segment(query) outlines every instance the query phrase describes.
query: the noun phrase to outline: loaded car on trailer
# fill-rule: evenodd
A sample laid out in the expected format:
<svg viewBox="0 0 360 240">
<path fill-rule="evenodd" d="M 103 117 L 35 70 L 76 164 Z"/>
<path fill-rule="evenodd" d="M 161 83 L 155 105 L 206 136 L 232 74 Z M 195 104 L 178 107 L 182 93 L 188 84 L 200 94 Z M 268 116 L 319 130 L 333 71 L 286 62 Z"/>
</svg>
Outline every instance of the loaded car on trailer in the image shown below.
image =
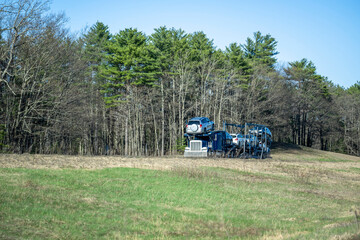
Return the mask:
<svg viewBox="0 0 360 240">
<path fill-rule="evenodd" d="M 250 142 L 250 135 L 236 134 L 231 134 L 233 138 L 233 143 L 236 145 L 240 145 L 245 143 L 243 142 L 248 143 Z"/>
<path fill-rule="evenodd" d="M 191 119 L 190 120 L 186 126 L 186 133 L 189 134 L 199 134 L 206 133 L 210 131 L 214 130 L 214 122 L 210 121 L 209 118 L 205 117 L 196 117 Z"/>
</svg>

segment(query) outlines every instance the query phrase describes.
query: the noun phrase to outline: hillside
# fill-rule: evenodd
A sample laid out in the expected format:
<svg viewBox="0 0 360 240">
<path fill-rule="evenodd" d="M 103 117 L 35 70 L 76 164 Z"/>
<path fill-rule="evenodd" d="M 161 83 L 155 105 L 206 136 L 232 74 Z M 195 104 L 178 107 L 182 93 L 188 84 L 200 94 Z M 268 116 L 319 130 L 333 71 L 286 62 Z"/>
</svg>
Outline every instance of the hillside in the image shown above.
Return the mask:
<svg viewBox="0 0 360 240">
<path fill-rule="evenodd" d="M 275 145 L 270 158 L 265 160 L 245 159 L 186 159 L 181 156 L 157 158 L 151 157 L 142 158 L 65 156 L 61 155 L 0 155 L 0 221 L 0 239 L 26 238 L 60 238 L 161 239 L 175 238 L 180 239 L 198 238 L 205 239 L 241 238 L 246 239 L 360 239 L 360 233 L 355 220 L 355 211 L 360 209 L 360 158 L 290 145 Z"/>
</svg>

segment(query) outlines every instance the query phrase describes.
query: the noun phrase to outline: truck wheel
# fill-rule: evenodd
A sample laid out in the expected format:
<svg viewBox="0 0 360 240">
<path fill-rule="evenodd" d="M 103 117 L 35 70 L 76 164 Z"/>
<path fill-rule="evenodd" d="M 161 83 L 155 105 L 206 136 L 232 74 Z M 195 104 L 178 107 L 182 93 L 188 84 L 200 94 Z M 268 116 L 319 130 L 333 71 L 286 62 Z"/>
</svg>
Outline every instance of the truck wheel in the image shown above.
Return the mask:
<svg viewBox="0 0 360 240">
<path fill-rule="evenodd" d="M 208 156 L 211 157 L 215 157 L 215 155 L 214 151 L 210 150 L 208 153 Z"/>
</svg>

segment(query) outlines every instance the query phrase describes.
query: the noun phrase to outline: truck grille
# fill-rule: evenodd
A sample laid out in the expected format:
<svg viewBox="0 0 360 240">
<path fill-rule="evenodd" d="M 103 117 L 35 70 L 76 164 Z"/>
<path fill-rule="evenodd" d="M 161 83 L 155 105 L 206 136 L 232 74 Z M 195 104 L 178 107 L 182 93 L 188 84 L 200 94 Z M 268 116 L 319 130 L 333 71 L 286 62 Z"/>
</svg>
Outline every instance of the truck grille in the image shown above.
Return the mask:
<svg viewBox="0 0 360 240">
<path fill-rule="evenodd" d="M 202 142 L 200 141 L 191 141 L 190 144 L 190 150 L 193 151 L 200 151 L 202 146 Z"/>
</svg>

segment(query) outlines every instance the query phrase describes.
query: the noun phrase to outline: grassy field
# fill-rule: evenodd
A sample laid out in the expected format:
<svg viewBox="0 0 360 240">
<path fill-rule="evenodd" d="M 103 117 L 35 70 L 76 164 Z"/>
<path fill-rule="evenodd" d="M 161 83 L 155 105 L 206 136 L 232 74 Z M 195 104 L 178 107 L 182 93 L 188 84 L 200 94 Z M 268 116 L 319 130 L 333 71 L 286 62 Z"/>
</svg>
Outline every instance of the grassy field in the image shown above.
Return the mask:
<svg viewBox="0 0 360 240">
<path fill-rule="evenodd" d="M 59 156 L 52 156 L 66 162 L 63 167 L 50 167 L 45 160 L 51 156 L 2 155 L 0 159 L 0 239 L 173 239 L 360 239 L 360 232 L 356 222 L 355 211 L 360 208 L 360 159 L 340 154 L 331 153 L 293 146 L 281 146 L 273 151 L 272 158 L 264 160 L 221 159 L 145 158 L 112 158 L 108 165 L 99 162 L 102 158 L 86 158 Z M 81 170 L 71 159 L 81 165 Z M 97 164 L 96 167 L 85 163 Z"/>
</svg>

